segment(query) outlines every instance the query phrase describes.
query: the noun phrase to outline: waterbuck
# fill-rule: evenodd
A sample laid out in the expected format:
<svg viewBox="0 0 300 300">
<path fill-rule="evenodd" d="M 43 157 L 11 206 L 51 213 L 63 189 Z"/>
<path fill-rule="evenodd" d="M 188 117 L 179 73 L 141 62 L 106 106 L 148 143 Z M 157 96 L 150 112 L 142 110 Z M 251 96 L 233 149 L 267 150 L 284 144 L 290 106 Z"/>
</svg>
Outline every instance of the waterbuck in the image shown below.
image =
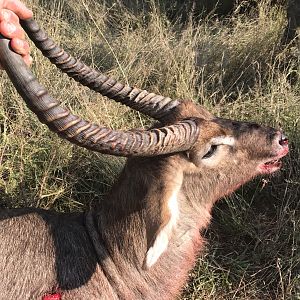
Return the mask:
<svg viewBox="0 0 300 300">
<path fill-rule="evenodd" d="M 19 56 L 8 49 L 9 41 L 1 37 L 0 44 L 0 61 L 19 93 L 39 119 L 64 139 L 91 150 L 129 158 L 120 176 L 105 200 L 86 213 L 63 214 L 34 208 L 1 210 L 0 220 L 0 299 L 10 300 L 55 299 L 91 300 L 108 299 L 175 299 L 187 278 L 188 271 L 193 267 L 196 256 L 203 246 L 203 239 L 198 232 L 209 225 L 213 203 L 222 197 L 229 194 L 257 175 L 271 173 L 279 169 L 281 165 L 280 158 L 288 154 L 288 141 L 281 131 L 253 123 L 234 121 L 215 117 L 201 106 L 189 101 L 175 100 L 124 85 L 90 68 L 68 54 L 56 45 L 32 19 L 22 21 L 22 26 L 36 45 L 56 66 L 79 82 L 104 95 L 156 119 L 158 123 L 152 129 L 120 131 L 93 124 L 80 118 L 61 106 L 38 82 Z"/>
</svg>

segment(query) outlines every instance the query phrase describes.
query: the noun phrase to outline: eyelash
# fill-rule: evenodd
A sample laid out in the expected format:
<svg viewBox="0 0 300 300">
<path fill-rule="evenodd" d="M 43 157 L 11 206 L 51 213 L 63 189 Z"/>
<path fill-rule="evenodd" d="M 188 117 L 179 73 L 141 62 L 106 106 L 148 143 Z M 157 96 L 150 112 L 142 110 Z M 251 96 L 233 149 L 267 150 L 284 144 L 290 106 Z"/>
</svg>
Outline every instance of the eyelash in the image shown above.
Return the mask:
<svg viewBox="0 0 300 300">
<path fill-rule="evenodd" d="M 216 151 L 218 146 L 216 145 L 211 145 L 210 149 L 209 150 L 202 158 L 202 159 L 206 159 L 211 157 L 215 152 Z"/>
</svg>

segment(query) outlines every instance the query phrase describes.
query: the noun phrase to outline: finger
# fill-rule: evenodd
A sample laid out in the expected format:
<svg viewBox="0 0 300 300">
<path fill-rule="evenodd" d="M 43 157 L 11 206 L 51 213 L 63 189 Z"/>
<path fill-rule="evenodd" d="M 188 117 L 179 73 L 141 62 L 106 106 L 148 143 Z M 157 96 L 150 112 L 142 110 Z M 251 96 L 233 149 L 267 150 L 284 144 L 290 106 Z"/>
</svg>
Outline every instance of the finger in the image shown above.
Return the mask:
<svg viewBox="0 0 300 300">
<path fill-rule="evenodd" d="M 4 1 L 4 6 L 3 8 L 13 11 L 20 19 L 27 19 L 32 17 L 33 15 L 32 11 L 27 8 L 23 3 L 18 0 L 6 0 L 8 1 Z"/>
<path fill-rule="evenodd" d="M 0 22 L 3 21 L 9 22 L 11 23 L 18 24 L 19 22 L 19 17 L 13 12 L 9 10 L 5 9 L 0 9 Z"/>
<path fill-rule="evenodd" d="M 25 39 L 25 35 L 24 31 L 21 26 L 13 23 L 9 23 L 5 21 L 2 21 L 0 24 L 0 31 L 5 37 L 10 38 L 14 38 Z"/>
<path fill-rule="evenodd" d="M 24 56 L 29 54 L 30 48 L 28 43 L 24 40 L 17 38 L 13 38 L 10 43 L 11 46 L 14 51 L 19 54 Z"/>
<path fill-rule="evenodd" d="M 23 55 L 23 59 L 28 66 L 30 66 L 32 63 L 32 58 L 29 54 L 24 56 Z"/>
<path fill-rule="evenodd" d="M 32 58 L 28 53 L 24 55 L 22 55 L 22 58 L 27 65 L 30 66 L 32 63 Z M 0 70 L 4 68 L 2 66 L 0 63 Z"/>
</svg>

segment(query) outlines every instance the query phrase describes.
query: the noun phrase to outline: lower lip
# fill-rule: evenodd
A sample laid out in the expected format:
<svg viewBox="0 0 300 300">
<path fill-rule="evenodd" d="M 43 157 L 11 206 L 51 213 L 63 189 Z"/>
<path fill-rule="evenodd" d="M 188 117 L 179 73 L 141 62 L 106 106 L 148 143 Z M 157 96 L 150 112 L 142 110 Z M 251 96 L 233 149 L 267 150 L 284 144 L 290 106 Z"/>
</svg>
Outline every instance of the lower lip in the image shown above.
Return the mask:
<svg viewBox="0 0 300 300">
<path fill-rule="evenodd" d="M 271 164 L 263 164 L 259 166 L 260 173 L 265 174 L 270 174 L 280 169 L 282 165 L 282 164 L 279 160 L 278 162 Z"/>
<path fill-rule="evenodd" d="M 279 159 L 285 156 L 286 156 L 289 151 L 289 149 L 288 144 L 285 144 L 277 155 L 278 156 L 274 157 L 274 160 L 278 160 L 279 161 L 269 164 L 264 163 L 260 165 L 259 166 L 259 172 L 262 174 L 269 174 L 274 172 L 280 169 L 282 165 L 282 163 Z"/>
</svg>

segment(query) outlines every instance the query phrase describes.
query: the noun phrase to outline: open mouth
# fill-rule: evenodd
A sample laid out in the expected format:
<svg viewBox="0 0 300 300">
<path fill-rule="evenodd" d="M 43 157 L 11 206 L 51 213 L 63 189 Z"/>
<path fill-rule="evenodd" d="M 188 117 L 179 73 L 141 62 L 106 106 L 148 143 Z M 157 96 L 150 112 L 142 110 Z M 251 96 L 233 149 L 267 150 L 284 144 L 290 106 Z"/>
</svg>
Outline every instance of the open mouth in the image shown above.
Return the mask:
<svg viewBox="0 0 300 300">
<path fill-rule="evenodd" d="M 262 174 L 269 174 L 274 172 L 280 169 L 283 163 L 279 160 L 283 157 L 289 152 L 288 140 L 285 135 L 281 132 L 278 132 L 276 144 L 275 143 L 276 151 L 277 152 L 274 156 L 274 157 L 264 162 L 259 165 L 259 172 Z"/>
<path fill-rule="evenodd" d="M 259 169 L 261 174 L 269 174 L 274 172 L 280 169 L 282 165 L 282 162 L 279 160 L 283 157 L 289 152 L 288 142 L 287 138 L 283 138 L 282 136 L 279 142 L 280 148 L 280 149 L 277 154 L 274 158 L 267 161 L 259 165 Z"/>
<path fill-rule="evenodd" d="M 282 163 L 279 159 L 279 158 L 267 162 L 260 165 L 260 169 L 262 173 L 272 173 L 280 169 L 282 165 Z"/>
</svg>

